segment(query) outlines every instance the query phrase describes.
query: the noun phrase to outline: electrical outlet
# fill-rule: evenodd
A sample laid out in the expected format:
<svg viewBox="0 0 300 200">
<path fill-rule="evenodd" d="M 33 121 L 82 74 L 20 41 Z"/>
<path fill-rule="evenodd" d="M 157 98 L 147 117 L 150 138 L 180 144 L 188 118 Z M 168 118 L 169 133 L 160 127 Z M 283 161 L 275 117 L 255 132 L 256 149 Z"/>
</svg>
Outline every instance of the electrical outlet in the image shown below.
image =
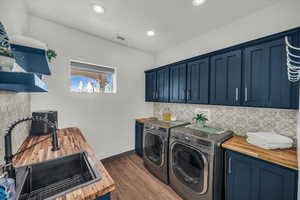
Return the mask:
<svg viewBox="0 0 300 200">
<path fill-rule="evenodd" d="M 196 108 L 194 112 L 195 116 L 197 114 L 203 114 L 207 116 L 208 121 L 212 120 L 211 119 L 210 109 L 209 111 L 209 109 L 201 108 Z"/>
</svg>

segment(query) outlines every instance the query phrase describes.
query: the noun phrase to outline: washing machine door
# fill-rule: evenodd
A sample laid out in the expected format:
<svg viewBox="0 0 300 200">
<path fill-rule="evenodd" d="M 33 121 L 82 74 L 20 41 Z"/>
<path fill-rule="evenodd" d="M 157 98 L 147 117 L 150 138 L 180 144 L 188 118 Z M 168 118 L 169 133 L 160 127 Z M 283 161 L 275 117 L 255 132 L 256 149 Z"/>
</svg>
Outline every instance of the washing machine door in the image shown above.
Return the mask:
<svg viewBox="0 0 300 200">
<path fill-rule="evenodd" d="M 144 139 L 144 156 L 152 163 L 158 166 L 162 166 L 164 161 L 164 141 L 163 137 L 156 132 L 152 131 L 148 131 L 143 134 L 145 134 Z"/>
<path fill-rule="evenodd" d="M 171 146 L 172 156 L 171 168 L 173 173 L 178 180 L 192 191 L 198 194 L 203 194 L 207 192 L 208 186 L 208 172 L 209 168 L 207 160 L 204 153 L 191 146 L 178 142 L 176 142 Z"/>
</svg>

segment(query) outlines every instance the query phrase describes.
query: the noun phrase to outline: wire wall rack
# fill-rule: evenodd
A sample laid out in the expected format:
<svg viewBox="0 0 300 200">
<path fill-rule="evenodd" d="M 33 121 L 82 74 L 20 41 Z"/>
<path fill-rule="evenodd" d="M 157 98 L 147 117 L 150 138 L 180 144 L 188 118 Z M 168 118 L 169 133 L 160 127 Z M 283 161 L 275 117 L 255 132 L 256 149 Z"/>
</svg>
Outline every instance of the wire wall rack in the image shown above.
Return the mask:
<svg viewBox="0 0 300 200">
<path fill-rule="evenodd" d="M 291 44 L 287 35 L 285 38 L 286 47 L 287 59 L 287 69 L 288 77 L 289 81 L 294 82 L 298 82 L 300 79 L 300 47 L 297 47 Z"/>
</svg>

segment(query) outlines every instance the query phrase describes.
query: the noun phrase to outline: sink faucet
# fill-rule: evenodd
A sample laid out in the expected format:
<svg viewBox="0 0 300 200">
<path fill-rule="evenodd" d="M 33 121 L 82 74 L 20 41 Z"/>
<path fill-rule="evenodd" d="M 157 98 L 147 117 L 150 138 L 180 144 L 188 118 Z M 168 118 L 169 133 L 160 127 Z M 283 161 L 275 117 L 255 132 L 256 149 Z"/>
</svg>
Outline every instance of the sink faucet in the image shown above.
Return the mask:
<svg viewBox="0 0 300 200">
<path fill-rule="evenodd" d="M 5 157 L 4 157 L 6 164 L 6 169 L 9 178 L 13 178 L 16 179 L 16 174 L 15 169 L 13 165 L 13 157 L 27 150 L 51 137 L 52 139 L 52 151 L 56 151 L 59 150 L 59 146 L 57 136 L 57 128 L 55 123 L 53 123 L 45 118 L 39 117 L 32 117 L 30 118 L 25 118 L 17 121 L 10 125 L 5 133 L 4 139 L 5 143 Z M 12 132 L 16 126 L 27 121 L 36 121 L 44 123 L 50 127 L 50 131 L 51 136 L 44 139 L 20 151 L 15 154 L 12 153 L 12 135 L 11 137 Z"/>
</svg>

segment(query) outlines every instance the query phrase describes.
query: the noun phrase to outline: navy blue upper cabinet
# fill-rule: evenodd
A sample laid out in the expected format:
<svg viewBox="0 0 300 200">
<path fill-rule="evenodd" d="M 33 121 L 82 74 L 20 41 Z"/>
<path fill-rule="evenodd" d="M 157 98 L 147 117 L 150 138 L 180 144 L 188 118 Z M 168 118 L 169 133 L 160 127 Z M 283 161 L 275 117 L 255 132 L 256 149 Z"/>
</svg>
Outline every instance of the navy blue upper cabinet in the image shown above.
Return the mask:
<svg viewBox="0 0 300 200">
<path fill-rule="evenodd" d="M 165 68 L 167 69 L 164 69 L 157 71 L 157 100 L 161 102 L 168 102 L 169 100 L 169 92 L 170 88 L 169 83 L 169 68 Z"/>
<path fill-rule="evenodd" d="M 183 103 L 186 101 L 186 74 L 187 68 L 186 64 L 178 64 L 180 65 L 175 65 L 170 68 L 170 102 Z"/>
<path fill-rule="evenodd" d="M 246 48 L 244 51 L 244 98 L 243 105 L 254 106 L 264 106 L 266 103 L 266 99 L 268 91 L 268 78 L 269 80 L 268 72 L 269 74 L 267 63 L 267 57 L 266 44 L 258 45 Z"/>
<path fill-rule="evenodd" d="M 242 154 L 230 151 L 226 151 L 226 200 L 272 200 L 297 200 L 297 179 L 298 175 L 297 171 L 293 170 L 261 160 L 256 159 Z"/>
<path fill-rule="evenodd" d="M 298 109 L 299 105 L 299 83 L 292 83 L 288 81 L 287 72 L 287 59 L 284 38 L 287 34 L 291 43 L 295 46 L 300 46 L 300 27 L 294 29 L 255 40 L 202 55 L 152 70 L 146 71 L 146 101 L 165 102 L 186 103 L 237 106 L 245 106 L 275 108 L 294 109 Z"/>
<path fill-rule="evenodd" d="M 145 96 L 146 94 L 145 100 L 148 102 L 168 102 L 169 100 L 169 92 L 170 88 L 169 83 L 169 68 L 164 68 L 166 69 L 162 69 L 148 72 L 145 73 L 146 84 L 145 82 Z"/>
<path fill-rule="evenodd" d="M 285 108 L 297 108 L 298 104 L 298 84 L 294 84 L 288 81 L 287 73 L 285 44 L 284 39 L 279 39 L 273 41 L 249 47 L 244 50 L 244 98 L 243 105 L 262 107 Z"/>
<path fill-rule="evenodd" d="M 210 102 L 211 104 L 226 105 L 240 105 L 241 89 L 242 63 L 241 50 L 234 51 L 218 55 L 211 57 L 211 75 Z"/>
<path fill-rule="evenodd" d="M 210 59 L 206 58 L 205 59 L 197 60 L 198 61 L 189 62 L 187 68 L 187 94 L 186 98 L 188 103 L 192 103 L 207 104 L 209 103 L 209 60 Z"/>
<path fill-rule="evenodd" d="M 145 75 L 146 82 L 145 85 L 145 96 L 146 94 L 145 100 L 149 102 L 155 101 L 157 96 L 157 78 L 156 71 L 152 72 L 146 72 Z"/>
</svg>

